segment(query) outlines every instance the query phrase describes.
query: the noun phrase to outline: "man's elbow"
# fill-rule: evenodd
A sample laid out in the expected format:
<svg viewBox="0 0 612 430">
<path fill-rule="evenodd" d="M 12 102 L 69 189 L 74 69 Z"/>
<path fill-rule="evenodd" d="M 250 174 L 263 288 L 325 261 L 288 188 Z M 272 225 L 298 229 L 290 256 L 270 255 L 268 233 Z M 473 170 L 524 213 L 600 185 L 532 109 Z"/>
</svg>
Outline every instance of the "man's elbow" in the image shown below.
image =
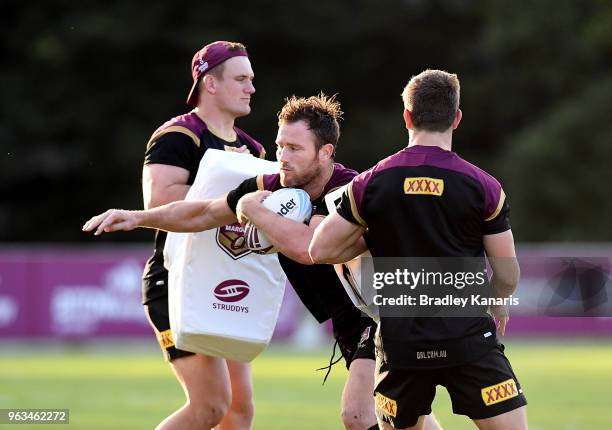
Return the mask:
<svg viewBox="0 0 612 430">
<path fill-rule="evenodd" d="M 319 245 L 315 245 L 313 248 L 312 244 L 309 248 L 309 253 L 311 264 L 334 264 L 336 259 L 340 256 L 335 254 L 332 249 L 326 249 Z"/>
<path fill-rule="evenodd" d="M 320 244 L 313 241 L 309 246 L 308 251 L 309 257 L 311 261 L 311 264 L 318 264 L 325 263 L 325 259 L 327 256 L 323 249 L 323 248 Z"/>
<path fill-rule="evenodd" d="M 296 256 L 295 260 L 299 263 L 303 265 L 312 265 L 316 263 L 312 260 L 312 259 L 307 249 L 305 251 L 298 254 Z"/>
</svg>

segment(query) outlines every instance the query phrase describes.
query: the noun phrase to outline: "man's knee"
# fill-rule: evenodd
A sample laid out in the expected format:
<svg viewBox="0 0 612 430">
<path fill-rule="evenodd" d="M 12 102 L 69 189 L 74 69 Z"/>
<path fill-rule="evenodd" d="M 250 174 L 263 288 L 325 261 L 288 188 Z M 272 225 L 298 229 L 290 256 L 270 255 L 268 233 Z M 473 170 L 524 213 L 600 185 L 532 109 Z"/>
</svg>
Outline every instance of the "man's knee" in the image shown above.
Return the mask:
<svg viewBox="0 0 612 430">
<path fill-rule="evenodd" d="M 355 408 L 348 407 L 342 409 L 341 415 L 342 421 L 346 430 L 367 430 L 371 428 L 377 422 L 373 413 L 368 413 L 365 411 Z"/>
<path fill-rule="evenodd" d="M 215 398 L 212 398 L 202 402 L 196 403 L 190 403 L 189 408 L 191 410 L 192 416 L 196 424 L 197 428 L 209 430 L 218 425 L 222 420 L 224 416 L 228 413 L 230 406 L 230 401 L 229 397 L 219 397 Z"/>
<path fill-rule="evenodd" d="M 230 409 L 232 400 L 232 393 L 228 390 L 221 389 L 209 392 L 207 396 L 190 397 L 189 402 L 189 408 L 196 423 L 198 428 L 209 430 L 219 424 Z"/>
<path fill-rule="evenodd" d="M 237 401 L 233 401 L 230 407 L 231 413 L 235 415 L 240 416 L 243 422 L 252 422 L 254 415 L 255 408 L 254 403 L 250 397 L 248 398 L 244 398 Z"/>
</svg>

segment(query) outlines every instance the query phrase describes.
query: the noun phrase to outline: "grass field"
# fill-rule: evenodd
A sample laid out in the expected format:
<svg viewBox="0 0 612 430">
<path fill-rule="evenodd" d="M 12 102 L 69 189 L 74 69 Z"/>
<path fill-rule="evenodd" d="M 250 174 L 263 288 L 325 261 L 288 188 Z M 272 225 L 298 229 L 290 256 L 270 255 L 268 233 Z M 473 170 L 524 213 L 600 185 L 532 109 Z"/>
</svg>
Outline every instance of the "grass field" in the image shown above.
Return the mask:
<svg viewBox="0 0 612 430">
<path fill-rule="evenodd" d="M 134 351 L 124 344 L 114 345 L 94 351 L 79 349 L 52 351 L 27 348 L 20 350 L 0 345 L 0 408 L 70 408 L 70 422 L 68 426 L 48 425 L 43 428 L 106 429 L 151 429 L 169 413 L 182 404 L 183 394 L 160 355 L 152 350 Z M 612 341 L 567 340 L 563 341 L 509 341 L 506 350 L 520 379 L 529 402 L 529 423 L 532 430 L 612 429 Z M 340 429 L 339 401 L 346 371 L 338 364 L 325 385 L 321 387 L 322 373 L 312 370 L 327 364 L 329 351 L 304 354 L 273 347 L 255 361 L 253 367 L 256 398 L 255 430 L 313 430 Z M 445 429 L 457 430 L 474 428 L 466 417 L 452 415 L 448 396 L 445 390 L 439 387 L 434 410 Z M 23 425 L 18 426 L 0 425 L 0 428 L 27 429 L 44 427 Z"/>
</svg>

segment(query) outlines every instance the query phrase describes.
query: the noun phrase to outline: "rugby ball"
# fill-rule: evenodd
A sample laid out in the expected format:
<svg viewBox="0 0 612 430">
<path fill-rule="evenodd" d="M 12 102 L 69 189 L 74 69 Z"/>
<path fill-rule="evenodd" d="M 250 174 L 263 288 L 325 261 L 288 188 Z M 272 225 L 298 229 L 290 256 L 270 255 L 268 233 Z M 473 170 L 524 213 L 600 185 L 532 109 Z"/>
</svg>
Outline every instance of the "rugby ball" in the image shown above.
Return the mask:
<svg viewBox="0 0 612 430">
<path fill-rule="evenodd" d="M 263 201 L 263 206 L 283 217 L 299 222 L 307 222 L 310 218 L 312 211 L 312 206 L 308 193 L 301 189 L 293 188 L 283 188 L 274 192 Z M 244 235 L 246 239 L 246 244 L 249 249 L 260 254 L 268 254 L 278 252 L 263 232 L 259 231 L 256 226 L 249 221 L 245 227 Z"/>
</svg>

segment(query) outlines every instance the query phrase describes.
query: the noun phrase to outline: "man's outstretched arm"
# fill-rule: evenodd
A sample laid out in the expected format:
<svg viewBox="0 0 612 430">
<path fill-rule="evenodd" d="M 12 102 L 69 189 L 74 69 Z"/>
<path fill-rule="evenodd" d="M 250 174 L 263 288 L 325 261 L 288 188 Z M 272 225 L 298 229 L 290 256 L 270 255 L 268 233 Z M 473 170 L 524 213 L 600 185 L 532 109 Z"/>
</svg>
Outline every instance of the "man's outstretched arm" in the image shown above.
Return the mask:
<svg viewBox="0 0 612 430">
<path fill-rule="evenodd" d="M 358 245 L 365 231 L 363 226 L 351 223 L 337 213 L 333 213 L 327 217 L 319 225 L 316 229 L 309 247 L 309 253 L 311 258 L 314 263 L 326 263 L 333 264 L 346 262 L 357 256 L 363 251 L 362 247 Z"/>
<path fill-rule="evenodd" d="M 122 231 L 128 231 L 141 227 L 177 232 L 195 232 L 202 231 L 236 222 L 237 218 L 228 205 L 225 197 L 216 199 L 193 201 L 178 201 L 147 210 L 134 211 L 115 209 L 111 209 L 99 215 L 93 217 L 83 225 L 82 230 L 86 232 L 94 231 L 95 236 L 105 232 Z"/>
</svg>

